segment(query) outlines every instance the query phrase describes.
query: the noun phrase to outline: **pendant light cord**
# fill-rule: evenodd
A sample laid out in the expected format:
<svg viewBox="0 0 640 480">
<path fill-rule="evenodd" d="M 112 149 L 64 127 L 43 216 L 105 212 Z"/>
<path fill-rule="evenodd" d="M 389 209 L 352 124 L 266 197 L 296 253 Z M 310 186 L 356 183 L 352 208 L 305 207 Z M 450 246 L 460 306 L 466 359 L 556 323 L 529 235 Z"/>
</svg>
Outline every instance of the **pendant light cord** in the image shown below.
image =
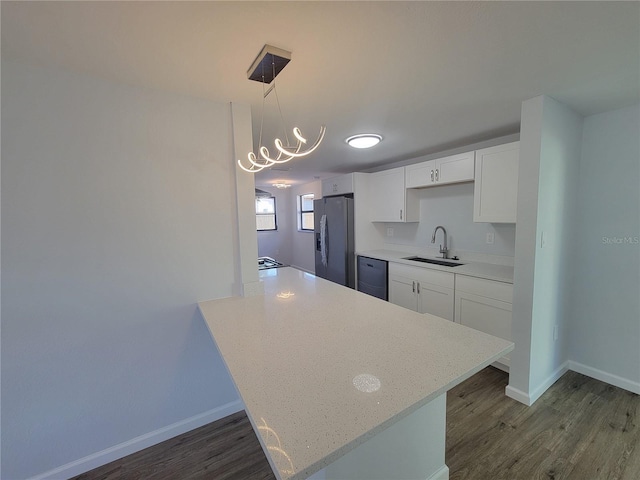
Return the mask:
<svg viewBox="0 0 640 480">
<path fill-rule="evenodd" d="M 276 97 L 276 101 L 278 108 L 281 120 L 282 129 L 284 133 L 285 139 L 287 143 L 287 146 L 290 146 L 290 142 L 288 136 L 281 107 L 280 104 L 276 86 L 276 82 L 275 77 L 276 77 L 275 68 L 275 63 L 273 55 L 272 58 L 272 63 L 273 85 L 273 90 Z"/>
</svg>

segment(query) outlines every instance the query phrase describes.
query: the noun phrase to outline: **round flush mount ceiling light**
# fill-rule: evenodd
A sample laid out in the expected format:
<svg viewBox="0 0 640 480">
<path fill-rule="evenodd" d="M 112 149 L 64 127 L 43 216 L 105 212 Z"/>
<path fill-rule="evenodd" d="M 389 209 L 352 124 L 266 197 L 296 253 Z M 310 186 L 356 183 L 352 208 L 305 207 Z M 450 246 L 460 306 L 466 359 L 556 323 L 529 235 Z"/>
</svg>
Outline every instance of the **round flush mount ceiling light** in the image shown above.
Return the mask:
<svg viewBox="0 0 640 480">
<path fill-rule="evenodd" d="M 349 137 L 345 141 L 352 147 L 361 149 L 370 148 L 378 144 L 382 140 L 382 136 L 377 134 L 360 134 Z"/>
</svg>

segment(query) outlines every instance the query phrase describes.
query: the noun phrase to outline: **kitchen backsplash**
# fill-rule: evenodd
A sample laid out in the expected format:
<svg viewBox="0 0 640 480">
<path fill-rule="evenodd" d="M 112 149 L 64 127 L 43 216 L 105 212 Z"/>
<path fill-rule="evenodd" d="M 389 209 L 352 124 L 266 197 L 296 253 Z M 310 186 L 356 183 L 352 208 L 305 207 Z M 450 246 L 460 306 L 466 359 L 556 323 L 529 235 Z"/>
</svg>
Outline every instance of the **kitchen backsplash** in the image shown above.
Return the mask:
<svg viewBox="0 0 640 480">
<path fill-rule="evenodd" d="M 463 259 L 466 254 L 471 253 L 514 258 L 515 249 L 515 234 L 516 228 L 514 224 L 473 223 L 473 213 L 474 201 L 473 197 L 474 187 L 473 182 L 421 189 L 417 192 L 420 198 L 420 223 L 386 223 L 387 233 L 385 240 L 386 246 L 396 249 L 407 247 L 438 255 L 438 247 L 443 241 L 442 231 L 438 231 L 435 245 L 431 243 L 432 234 L 435 227 L 441 225 L 446 229 L 450 256 L 457 254 Z M 487 243 L 487 234 L 493 235 L 493 244 Z M 390 228 L 393 234 L 389 237 Z"/>
</svg>

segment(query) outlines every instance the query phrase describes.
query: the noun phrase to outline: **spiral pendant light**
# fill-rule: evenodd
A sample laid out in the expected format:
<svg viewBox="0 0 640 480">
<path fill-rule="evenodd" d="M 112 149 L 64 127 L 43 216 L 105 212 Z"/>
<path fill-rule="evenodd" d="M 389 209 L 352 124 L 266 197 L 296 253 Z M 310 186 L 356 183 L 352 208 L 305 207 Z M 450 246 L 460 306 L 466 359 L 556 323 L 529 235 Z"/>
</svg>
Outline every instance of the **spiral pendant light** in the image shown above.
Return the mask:
<svg viewBox="0 0 640 480">
<path fill-rule="evenodd" d="M 250 80 L 261 81 L 263 88 L 263 92 L 258 155 L 252 151 L 247 154 L 247 162 L 237 159 L 238 165 L 245 171 L 253 174 L 273 165 L 285 163 L 295 158 L 303 157 L 315 151 L 323 140 L 326 130 L 324 125 L 320 126 L 320 131 L 316 141 L 305 149 L 302 148 L 307 146 L 307 140 L 297 126 L 291 130 L 296 140 L 295 144 L 291 145 L 284 126 L 284 120 L 276 89 L 275 78 L 282 69 L 287 65 L 291 58 L 292 53 L 266 44 L 247 73 Z M 274 141 L 274 145 L 277 152 L 275 157 L 272 156 L 267 147 L 262 144 L 262 136 L 264 116 L 265 99 L 272 91 L 275 95 L 276 101 L 285 135 L 286 145 L 278 137 Z M 265 88 L 272 83 L 271 87 Z"/>
</svg>

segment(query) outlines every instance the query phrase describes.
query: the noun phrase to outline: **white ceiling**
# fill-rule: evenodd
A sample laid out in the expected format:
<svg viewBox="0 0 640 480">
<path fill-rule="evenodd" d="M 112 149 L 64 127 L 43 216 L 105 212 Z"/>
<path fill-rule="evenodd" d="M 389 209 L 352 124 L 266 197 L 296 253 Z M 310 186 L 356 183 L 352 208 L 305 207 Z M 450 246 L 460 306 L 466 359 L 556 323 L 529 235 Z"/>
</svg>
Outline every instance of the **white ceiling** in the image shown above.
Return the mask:
<svg viewBox="0 0 640 480">
<path fill-rule="evenodd" d="M 542 94 L 550 95 L 584 116 L 640 102 L 640 2 L 307 2 L 1 2 L 2 58 L 71 69 L 126 83 L 218 100 L 252 104 L 255 141 L 257 145 L 262 97 L 261 84 L 247 80 L 246 71 L 265 43 L 293 52 L 292 60 L 277 78 L 278 92 L 287 128 L 297 125 L 308 138 L 315 138 L 322 123 L 328 128 L 325 140 L 312 156 L 287 163 L 291 171 L 262 172 L 255 177 L 259 186 L 278 180 L 296 184 L 333 174 L 370 168 L 519 131 L 521 101 Z M 343 142 L 346 137 L 363 131 L 383 134 L 385 140 L 373 150 L 353 150 Z M 265 115 L 264 141 L 269 148 L 281 125 L 275 105 L 269 95 Z"/>
</svg>

